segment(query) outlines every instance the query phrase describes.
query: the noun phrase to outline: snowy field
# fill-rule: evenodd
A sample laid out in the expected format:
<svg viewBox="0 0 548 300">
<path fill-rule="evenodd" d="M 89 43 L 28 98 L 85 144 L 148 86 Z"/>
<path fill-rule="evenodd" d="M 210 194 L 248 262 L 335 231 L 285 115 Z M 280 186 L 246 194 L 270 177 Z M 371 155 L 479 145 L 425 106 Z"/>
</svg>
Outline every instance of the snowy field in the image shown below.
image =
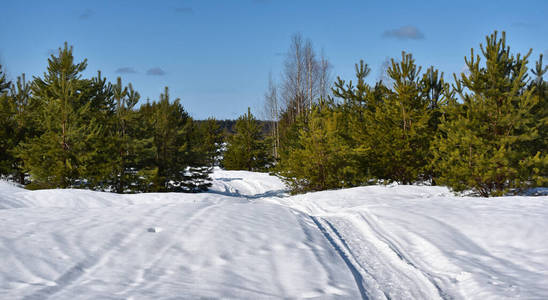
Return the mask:
<svg viewBox="0 0 548 300">
<path fill-rule="evenodd" d="M 277 178 L 260 173 L 215 170 L 212 191 L 201 194 L 154 194 L 120 195 L 79 190 L 56 190 L 28 191 L 0 181 L 0 299 L 180 299 L 209 298 L 266 299 L 274 298 L 367 299 L 548 299 L 548 197 L 463 198 L 454 196 L 443 187 L 399 186 L 375 186 L 315 193 L 288 197 L 281 182 Z"/>
</svg>

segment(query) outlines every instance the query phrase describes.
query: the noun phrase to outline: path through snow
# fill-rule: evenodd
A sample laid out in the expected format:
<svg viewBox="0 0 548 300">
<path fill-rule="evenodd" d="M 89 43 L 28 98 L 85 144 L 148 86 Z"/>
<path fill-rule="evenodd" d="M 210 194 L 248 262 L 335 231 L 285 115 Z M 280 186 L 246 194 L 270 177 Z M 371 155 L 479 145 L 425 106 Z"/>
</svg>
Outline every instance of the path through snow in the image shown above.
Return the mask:
<svg viewBox="0 0 548 300">
<path fill-rule="evenodd" d="M 548 226 L 548 197 L 521 197 L 477 198 L 455 197 L 442 187 L 406 186 L 371 186 L 337 191 L 329 191 L 271 200 L 310 215 L 340 254 L 348 259 L 359 274 L 368 298 L 381 299 L 548 299 L 548 239 L 546 233 Z"/>
</svg>

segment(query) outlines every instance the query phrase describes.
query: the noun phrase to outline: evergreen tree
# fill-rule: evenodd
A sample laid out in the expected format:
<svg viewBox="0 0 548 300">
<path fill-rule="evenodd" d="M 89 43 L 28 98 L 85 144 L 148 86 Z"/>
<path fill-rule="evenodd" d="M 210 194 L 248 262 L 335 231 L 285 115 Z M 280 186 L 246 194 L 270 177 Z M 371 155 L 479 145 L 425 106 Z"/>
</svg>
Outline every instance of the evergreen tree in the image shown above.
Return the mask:
<svg viewBox="0 0 548 300">
<path fill-rule="evenodd" d="M 217 121 L 213 118 L 209 118 L 204 122 L 199 123 L 199 134 L 200 138 L 199 145 L 201 146 L 199 151 L 205 154 L 207 161 L 207 165 L 212 167 L 219 164 L 219 159 L 222 154 L 221 149 L 223 142 L 223 134 L 220 126 Z"/>
<path fill-rule="evenodd" d="M 535 64 L 535 68 L 532 72 L 535 77 L 528 88 L 533 91 L 533 95 L 536 99 L 536 103 L 532 109 L 533 118 L 535 119 L 534 124 L 536 125 L 538 136 L 529 143 L 524 143 L 525 151 L 529 151 L 531 158 L 526 161 L 523 165 L 531 177 L 531 181 L 537 186 L 546 186 L 548 183 L 548 155 L 545 150 L 548 149 L 548 83 L 543 78 L 548 71 L 548 66 L 543 65 L 543 56 L 541 53 L 539 59 Z"/>
<path fill-rule="evenodd" d="M 370 142 L 375 146 L 370 148 L 372 157 L 371 161 L 379 178 L 408 184 L 423 178 L 429 152 L 429 140 L 433 133 L 429 129 L 428 123 L 431 118 L 431 113 L 428 109 L 429 103 L 426 98 L 421 96 L 420 67 L 416 66 L 411 54 L 402 53 L 402 59 L 399 63 L 392 59 L 391 65 L 387 71 L 393 83 L 393 87 L 384 100 L 382 104 L 375 107 L 375 112 L 371 114 L 372 119 L 368 127 Z"/>
<path fill-rule="evenodd" d="M 158 191 L 154 184 L 154 179 L 158 170 L 156 164 L 157 150 L 155 146 L 155 111 L 158 105 L 153 105 L 148 98 L 146 103 L 140 106 L 137 111 L 136 120 L 137 125 L 133 128 L 135 137 L 134 142 L 136 145 L 136 157 L 135 161 L 138 179 L 135 183 L 136 185 L 134 189 L 135 191 L 146 192 Z"/>
<path fill-rule="evenodd" d="M 111 160 L 112 166 L 111 180 L 114 192 L 123 193 L 137 189 L 139 178 L 138 171 L 138 155 L 143 153 L 141 152 L 143 141 L 138 140 L 136 131 L 137 123 L 137 114 L 134 109 L 140 98 L 139 93 L 134 90 L 132 85 L 122 86 L 122 79 L 118 76 L 116 84 L 112 85 L 114 105 L 112 136 L 110 142 L 113 152 L 113 156 Z"/>
<path fill-rule="evenodd" d="M 248 113 L 239 117 L 235 126 L 237 133 L 230 137 L 227 149 L 224 155 L 223 162 L 224 169 L 233 170 L 264 171 L 272 164 L 271 150 L 268 139 L 264 139 L 262 135 L 262 128 L 248 108 Z"/>
<path fill-rule="evenodd" d="M 10 81 L 6 78 L 6 74 L 4 73 L 2 65 L 0 65 L 0 95 L 8 92 L 8 91 L 11 86 L 11 81 Z"/>
<path fill-rule="evenodd" d="M 454 102 L 455 100 L 454 92 L 449 85 L 443 78 L 443 73 L 439 74 L 439 71 L 433 67 L 430 67 L 424 75 L 421 81 L 421 86 L 422 88 L 421 95 L 428 104 L 427 107 L 430 117 L 428 121 L 428 144 L 432 147 L 435 138 L 439 131 L 439 123 L 440 125 L 444 109 L 450 102 Z M 439 175 L 432 163 L 434 156 L 433 149 L 430 147 L 426 161 L 427 165 L 423 169 L 422 179 L 429 180 L 432 185 L 436 185 Z"/>
<path fill-rule="evenodd" d="M 44 74 L 43 78 L 35 78 L 32 90 L 33 96 L 31 100 L 36 107 L 33 118 L 38 121 L 40 134 L 24 143 L 18 148 L 18 155 L 23 161 L 25 169 L 31 174 L 33 187 L 41 188 L 66 187 L 72 186 L 80 178 L 81 166 L 82 162 L 86 160 L 85 142 L 89 132 L 89 124 L 85 122 L 85 116 L 90 111 L 91 101 L 84 95 L 89 81 L 82 79 L 80 74 L 87 66 L 87 60 L 75 64 L 72 49 L 65 44 L 64 48 L 60 48 L 57 56 L 52 55 L 48 62 L 48 72 Z"/>
<path fill-rule="evenodd" d="M 10 152 L 13 146 L 14 142 L 13 135 L 14 137 L 14 114 L 11 108 L 10 98 L 8 97 L 7 93 L 3 93 L 5 94 L 0 94 L 0 177 L 8 177 L 12 175 L 13 171 L 13 164 L 14 160 Z"/>
<path fill-rule="evenodd" d="M 386 87 L 381 81 L 372 88 L 364 81 L 370 70 L 363 62 L 356 66 L 357 85 L 353 87 L 352 80 L 347 86 L 340 78 L 335 84 L 334 95 L 344 100 L 344 110 L 349 122 L 349 135 L 352 146 L 359 158 L 360 171 L 355 174 L 361 178 L 355 182 L 368 182 L 372 178 L 409 183 L 428 178 L 428 163 L 430 142 L 436 129 L 438 116 L 434 116 L 434 112 L 438 110 L 442 100 L 440 95 L 447 86 L 438 76 L 438 71 L 430 69 L 424 76 L 420 77 L 420 69 L 410 54 L 402 53 L 402 60 L 398 62 L 392 59 L 387 72 L 391 82 L 391 88 Z"/>
<path fill-rule="evenodd" d="M 347 123 L 343 110 L 335 106 L 322 102 L 314 104 L 306 125 L 301 126 L 296 144 L 290 151 L 290 155 L 281 159 L 278 167 L 279 173 L 295 194 L 299 192 L 316 191 L 337 188 L 351 187 L 360 184 L 359 168 L 356 153 L 349 143 Z"/>
<path fill-rule="evenodd" d="M 13 169 L 13 158 L 10 152 L 14 143 L 13 137 L 15 124 L 14 123 L 15 112 L 8 92 L 11 85 L 11 82 L 7 80 L 5 73 L 2 69 L 2 65 L 0 65 L 0 176 L 11 176 Z"/>
<path fill-rule="evenodd" d="M 428 122 L 428 126 L 432 132 L 438 132 L 438 127 L 441 122 L 442 110 L 449 101 L 454 98 L 454 92 L 450 89 L 450 85 L 443 80 L 443 71 L 440 75 L 439 71 L 432 66 L 425 72 L 421 81 L 421 96 L 424 97 L 428 105 L 428 109 L 430 112 L 430 118 Z"/>
<path fill-rule="evenodd" d="M 164 93 L 160 95 L 160 101 L 152 103 L 153 117 L 153 137 L 155 148 L 155 159 L 156 175 L 153 179 L 154 189 L 157 191 L 167 191 L 172 189 L 172 185 L 170 181 L 174 180 L 179 181 L 179 175 L 183 168 L 177 163 L 181 161 L 180 149 L 184 144 L 184 136 L 190 125 L 190 117 L 180 104 L 180 100 L 176 99 L 171 105 L 169 98 L 169 92 L 167 86 Z"/>
<path fill-rule="evenodd" d="M 355 65 L 356 75 L 356 86 L 350 80 L 348 84 L 343 80 L 338 77 L 333 90 L 333 95 L 343 100 L 342 107 L 344 118 L 347 122 L 347 129 L 348 142 L 356 155 L 358 172 L 355 173 L 356 178 L 352 181 L 365 184 L 375 177 L 379 178 L 380 174 L 373 169 L 375 157 L 372 154 L 371 149 L 377 145 L 370 139 L 371 131 L 370 124 L 376 109 L 384 103 L 389 90 L 382 82 L 378 82 L 374 87 L 369 86 L 365 80 L 371 70 L 367 64 L 362 60 L 360 63 Z"/>
<path fill-rule="evenodd" d="M 276 143 L 278 144 L 277 150 L 278 160 L 280 161 L 291 155 L 291 149 L 297 148 L 298 137 L 300 128 L 305 124 L 305 115 L 298 116 L 294 107 L 288 107 L 280 113 L 280 118 L 277 122 L 277 128 L 278 134 Z"/>
<path fill-rule="evenodd" d="M 525 165 L 532 163 L 537 164 L 523 146 L 536 138 L 538 134 L 532 110 L 538 99 L 533 96 L 532 90 L 527 90 L 526 66 L 530 52 L 524 56 L 512 54 L 506 44 L 505 33 L 499 38 L 497 32 L 486 37 L 486 45 L 479 45 L 486 64 L 481 64 L 480 55 L 475 55 L 472 48 L 470 58 L 464 58 L 470 74 L 462 73 L 459 78 L 455 75 L 456 89 L 462 100 L 462 104 L 453 101 L 446 110 L 447 116 L 443 118 L 440 127 L 441 132 L 434 146 L 435 164 L 440 176 L 440 182 L 447 185 L 456 191 L 471 189 L 483 196 L 492 196 L 501 195 L 511 189 L 523 187 L 532 184 L 531 177 Z"/>
<path fill-rule="evenodd" d="M 97 76 L 85 81 L 84 87 L 81 92 L 82 97 L 90 103 L 86 112 L 82 116 L 81 124 L 85 124 L 85 134 L 83 142 L 83 151 L 84 155 L 80 155 L 78 186 L 98 190 L 111 190 L 112 186 L 112 182 L 110 176 L 115 165 L 112 159 L 116 158 L 116 154 L 114 150 L 111 146 L 114 141 L 112 134 L 113 129 L 114 111 L 114 107 L 112 85 L 102 76 L 99 70 Z"/>
<path fill-rule="evenodd" d="M 35 136 L 35 129 L 36 122 L 31 118 L 30 113 L 32 109 L 30 106 L 29 100 L 31 96 L 31 85 L 26 81 L 25 74 L 22 74 L 22 76 L 17 78 L 16 84 L 12 85 L 10 91 L 10 103 L 13 119 L 13 130 L 11 138 L 12 144 L 7 153 L 10 157 L 11 165 L 11 174 L 15 180 L 21 184 L 26 184 L 25 175 L 26 175 L 23 169 L 23 163 L 20 158 L 16 157 L 16 149 L 21 143 L 30 138 Z"/>
<path fill-rule="evenodd" d="M 215 136 L 215 130 L 214 126 L 209 128 L 212 132 L 205 132 L 192 120 L 188 129 L 185 146 L 185 153 L 187 166 L 185 170 L 183 180 L 181 183 L 184 192 L 199 192 L 206 191 L 211 185 L 211 180 L 209 176 L 212 172 L 215 158 L 215 141 L 218 136 Z"/>
<path fill-rule="evenodd" d="M 199 135 L 192 119 L 184 109 L 178 98 L 170 103 L 168 87 L 160 97 L 160 100 L 142 108 L 142 113 L 149 117 L 153 141 L 154 156 L 152 167 L 153 172 L 148 173 L 152 176 L 151 191 L 172 191 L 195 192 L 204 191 L 210 186 L 209 179 L 211 167 L 207 166 L 207 156 L 199 151 Z"/>
</svg>

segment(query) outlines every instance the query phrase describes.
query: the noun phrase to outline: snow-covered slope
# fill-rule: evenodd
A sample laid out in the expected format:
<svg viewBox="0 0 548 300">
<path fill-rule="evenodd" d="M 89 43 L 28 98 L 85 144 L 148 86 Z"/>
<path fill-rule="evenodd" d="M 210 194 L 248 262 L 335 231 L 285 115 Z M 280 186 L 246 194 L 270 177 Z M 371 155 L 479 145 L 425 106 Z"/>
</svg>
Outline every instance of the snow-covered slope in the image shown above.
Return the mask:
<svg viewBox="0 0 548 300">
<path fill-rule="evenodd" d="M 461 198 L 451 195 L 445 188 L 412 186 L 377 186 L 307 194 L 288 197 L 279 179 L 262 173 L 215 170 L 211 192 L 199 194 L 154 194 L 120 195 L 79 190 L 27 191 L 4 182 L 0 182 L 0 280 L 0 299 L 117 299 L 230 298 L 259 299 L 282 298 L 359 299 L 548 299 L 548 197 Z"/>
<path fill-rule="evenodd" d="M 521 197 L 477 198 L 455 197 L 446 188 L 418 186 L 372 186 L 336 191 L 331 191 L 302 195 L 276 200 L 276 202 L 292 207 L 311 216 L 341 254 L 349 259 L 356 270 L 361 276 L 363 286 L 370 298 L 415 299 L 503 299 L 510 298 L 533 299 L 548 299 L 548 197 Z"/>
<path fill-rule="evenodd" d="M 220 179 L 216 187 L 232 182 L 238 183 L 221 194 L 217 191 L 200 194 L 155 194 L 119 195 L 78 190 L 27 191 L 0 182 L 0 207 L 7 208 L 0 211 L 1 232 L 0 238 L 0 299 L 160 299 L 213 297 L 256 299 L 267 298 L 360 297 L 352 276 L 342 259 L 312 222 L 301 213 L 286 207 L 249 198 L 272 191 L 283 190 L 283 183 L 267 175 L 236 172 L 232 174 L 220 171 L 214 176 Z"/>
</svg>

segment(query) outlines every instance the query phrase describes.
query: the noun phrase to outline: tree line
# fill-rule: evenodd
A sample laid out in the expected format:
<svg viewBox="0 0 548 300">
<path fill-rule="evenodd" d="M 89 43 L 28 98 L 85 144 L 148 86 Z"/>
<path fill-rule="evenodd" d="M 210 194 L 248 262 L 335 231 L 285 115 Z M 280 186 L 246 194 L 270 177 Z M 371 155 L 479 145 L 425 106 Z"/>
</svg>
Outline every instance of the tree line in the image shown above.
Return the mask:
<svg viewBox="0 0 548 300">
<path fill-rule="evenodd" d="M 528 67 L 531 50 L 524 55 L 512 52 L 506 42 L 505 33 L 495 32 L 487 36 L 478 53 L 471 49 L 470 56 L 465 57 L 466 71 L 453 76 L 454 81 L 451 85 L 444 79 L 443 74 L 433 67 L 423 70 L 410 53 L 402 52 L 401 58 L 389 60 L 383 78 L 372 85 L 365 81 L 371 70 L 362 60 L 355 67 L 356 75 L 355 82 L 337 78 L 330 92 L 311 93 L 311 86 L 319 87 L 329 76 L 329 63 L 323 58 L 317 59 L 309 41 L 304 43 L 300 34 L 293 37 L 280 84 L 274 83 L 271 76 L 265 97 L 266 109 L 275 124 L 270 133 L 271 155 L 276 159 L 270 170 L 285 180 L 295 193 L 382 183 L 398 182 L 403 184 L 424 183 L 447 186 L 456 192 L 471 191 L 482 196 L 494 196 L 548 184 L 548 86 L 543 77 L 548 69 L 542 62 L 542 53 L 530 71 Z"/>
<path fill-rule="evenodd" d="M 124 85 L 120 77 L 115 83 L 107 82 L 100 72 L 93 78 L 82 78 L 82 72 L 87 68 L 87 60 L 75 63 L 72 48 L 65 43 L 58 53 L 49 57 L 47 70 L 43 75 L 28 82 L 23 74 L 13 83 L 8 81 L 0 66 L 0 175 L 18 182 L 31 189 L 73 187 L 112 191 L 117 193 L 178 191 L 187 192 L 205 191 L 210 186 L 209 177 L 217 155 L 216 151 L 222 137 L 220 128 L 214 118 L 197 124 L 184 109 L 179 99 L 171 100 L 167 86 L 157 100 L 136 107 L 141 97 L 130 84 Z"/>
<path fill-rule="evenodd" d="M 0 70 L 0 174 L 33 188 L 79 187 L 120 192 L 179 191 L 194 192 L 207 190 L 212 167 L 217 164 L 227 169 L 271 172 L 282 178 L 294 193 L 394 182 L 405 184 L 422 183 L 447 186 L 457 192 L 470 190 L 481 196 L 494 196 L 548 184 L 548 84 L 542 79 L 548 70 L 541 54 L 532 69 L 528 68 L 531 50 L 524 55 L 511 52 L 504 33 L 495 32 L 487 36 L 478 53 L 471 49 L 470 56 L 465 57 L 466 71 L 454 75 L 452 84 L 434 67 L 422 69 L 410 53 L 402 52 L 401 57 L 386 62 L 381 78 L 373 84 L 366 82 L 372 69 L 362 60 L 355 67 L 356 78 L 348 82 L 338 77 L 331 86 L 331 65 L 324 55 L 317 55 L 310 41 L 297 34 L 292 38 L 279 84 L 270 76 L 265 98 L 266 121 L 259 121 L 249 110 L 235 121 L 194 121 L 184 109 L 179 99 L 171 100 L 167 87 L 157 100 L 137 106 L 140 97 L 130 84 L 123 86 L 121 78 L 111 84 L 98 72 L 96 78 L 82 78 L 81 73 L 87 66 L 86 60 L 75 64 L 71 49 L 65 44 L 57 56 L 52 55 L 44 75 L 27 82 L 23 74 L 15 83 L 9 82 Z"/>
</svg>

